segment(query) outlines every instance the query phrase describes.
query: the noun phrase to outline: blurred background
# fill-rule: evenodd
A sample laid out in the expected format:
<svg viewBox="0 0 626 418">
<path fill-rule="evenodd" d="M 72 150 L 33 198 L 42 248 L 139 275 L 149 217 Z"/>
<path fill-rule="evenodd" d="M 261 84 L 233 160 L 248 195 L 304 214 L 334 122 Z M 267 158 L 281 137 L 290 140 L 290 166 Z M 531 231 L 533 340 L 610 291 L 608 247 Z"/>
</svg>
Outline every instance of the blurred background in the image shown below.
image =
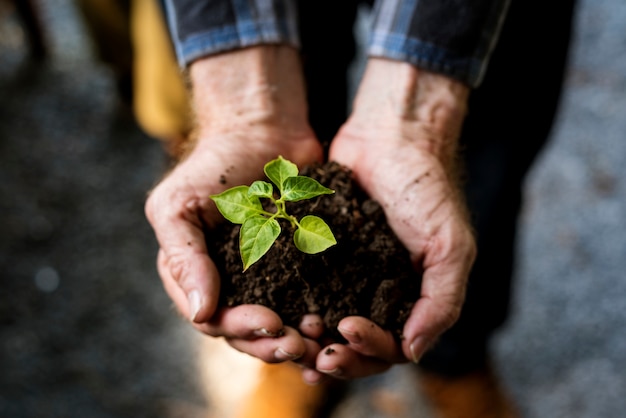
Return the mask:
<svg viewBox="0 0 626 418">
<path fill-rule="evenodd" d="M 250 358 L 231 357 L 232 367 L 219 369 L 211 350 L 217 350 L 176 315 L 162 289 L 154 266 L 157 245 L 142 212 L 146 193 L 170 167 L 163 145 L 140 130 L 129 108 L 127 79 L 101 62 L 74 0 L 34 1 L 43 44 L 30 36 L 17 4 L 27 2 L 0 0 L 0 417 L 206 417 L 209 410 L 222 417 L 212 397 L 218 392 L 225 398 L 237 390 L 226 384 L 235 367 L 249 367 Z M 513 315 L 494 343 L 496 370 L 526 417 L 618 417 L 626 410 L 626 4 L 620 0 L 583 0 L 579 2 L 565 92 L 552 139 L 528 178 L 522 223 Z M 354 382 L 332 418 L 381 417 L 429 416 L 427 405 L 414 392 L 408 368 L 400 366 L 383 375 Z"/>
</svg>

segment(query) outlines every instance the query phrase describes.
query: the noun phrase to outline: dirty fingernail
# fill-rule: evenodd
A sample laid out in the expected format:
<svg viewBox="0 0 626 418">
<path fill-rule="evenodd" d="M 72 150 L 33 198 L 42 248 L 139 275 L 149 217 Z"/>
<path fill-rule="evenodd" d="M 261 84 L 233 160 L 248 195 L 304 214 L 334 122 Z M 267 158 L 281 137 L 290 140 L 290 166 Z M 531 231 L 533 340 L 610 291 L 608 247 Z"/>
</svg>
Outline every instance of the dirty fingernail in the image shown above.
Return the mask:
<svg viewBox="0 0 626 418">
<path fill-rule="evenodd" d="M 265 328 L 258 328 L 260 329 L 256 329 L 254 332 L 255 335 L 261 337 L 275 337 L 278 335 L 277 334 L 270 331 Z"/>
<path fill-rule="evenodd" d="M 199 291 L 193 290 L 187 295 L 189 304 L 190 316 L 190 320 L 193 322 L 195 319 L 201 308 L 201 297 Z"/>
<path fill-rule="evenodd" d="M 411 353 L 412 359 L 411 359 L 413 363 L 417 364 L 421 358 L 428 347 L 427 340 L 423 337 L 418 337 L 413 340 L 414 341 L 410 344 L 409 349 Z"/>
<path fill-rule="evenodd" d="M 301 356 L 300 354 L 296 354 L 290 353 L 285 350 L 281 348 L 277 348 L 275 352 L 274 351 L 274 356 L 277 360 L 281 361 L 285 361 L 294 360 L 300 357 Z"/>
<path fill-rule="evenodd" d="M 362 340 L 361 336 L 356 332 L 339 327 L 338 328 L 339 332 L 351 343 L 357 344 L 361 342 Z"/>
</svg>

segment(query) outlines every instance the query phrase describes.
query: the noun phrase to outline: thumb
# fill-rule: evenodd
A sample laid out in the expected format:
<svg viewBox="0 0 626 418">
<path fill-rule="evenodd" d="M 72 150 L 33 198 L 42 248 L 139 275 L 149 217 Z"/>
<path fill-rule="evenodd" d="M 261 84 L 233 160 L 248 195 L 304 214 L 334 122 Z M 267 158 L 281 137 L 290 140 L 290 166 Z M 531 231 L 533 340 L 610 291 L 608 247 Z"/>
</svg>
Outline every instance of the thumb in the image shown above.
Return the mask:
<svg viewBox="0 0 626 418">
<path fill-rule="evenodd" d="M 217 308 L 219 289 L 219 274 L 212 260 L 205 254 L 196 254 L 192 253 L 168 256 L 164 250 L 160 248 L 157 263 L 158 270 L 165 287 L 181 314 L 193 322 L 200 323 L 210 320 Z"/>
<path fill-rule="evenodd" d="M 160 199 L 158 193 L 150 196 L 146 204 L 146 215 L 154 230 L 160 247 L 157 265 L 159 274 L 165 286 L 180 312 L 194 322 L 204 322 L 210 319 L 217 307 L 220 283 L 219 274 L 215 265 L 208 255 L 203 226 L 198 214 L 201 209 L 195 210 L 187 205 L 173 205 L 169 199 Z M 175 285 L 182 291 L 173 292 Z M 175 207 L 184 208 L 178 211 Z M 159 202 L 165 203 L 160 206 Z"/>
</svg>

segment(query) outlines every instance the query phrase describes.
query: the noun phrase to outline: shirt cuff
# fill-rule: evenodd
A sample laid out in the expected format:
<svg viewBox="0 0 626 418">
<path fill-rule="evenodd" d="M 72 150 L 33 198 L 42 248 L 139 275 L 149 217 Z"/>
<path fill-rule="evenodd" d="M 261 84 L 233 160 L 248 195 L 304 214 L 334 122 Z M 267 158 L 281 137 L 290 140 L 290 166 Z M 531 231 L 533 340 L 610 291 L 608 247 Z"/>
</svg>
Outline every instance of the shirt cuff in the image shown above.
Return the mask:
<svg viewBox="0 0 626 418">
<path fill-rule="evenodd" d="M 445 75 L 458 80 L 472 87 L 479 85 L 483 75 L 485 64 L 484 60 L 473 57 L 462 56 L 446 49 L 421 40 L 383 32 L 373 32 L 370 41 L 367 52 L 369 57 L 378 57 L 407 62 L 419 68 Z"/>
<path fill-rule="evenodd" d="M 219 14 L 209 6 L 202 8 L 185 7 L 184 0 L 167 0 L 166 5 L 168 24 L 171 33 L 178 62 L 183 67 L 200 58 L 231 50 L 259 45 L 276 44 L 284 44 L 299 48 L 300 44 L 296 20 L 296 10 L 287 2 L 277 1 L 273 2 L 232 2 L 231 9 L 224 11 L 224 19 L 215 18 Z M 272 3 L 274 7 L 267 6 Z"/>
<path fill-rule="evenodd" d="M 439 0 L 409 0 L 398 2 L 387 2 L 379 0 L 375 6 L 372 34 L 368 46 L 368 55 L 404 61 L 426 70 L 442 74 L 458 80 L 472 87 L 478 87 L 484 77 L 490 57 L 497 42 L 510 0 L 456 0 L 452 2 L 443 2 Z"/>
<path fill-rule="evenodd" d="M 175 43 L 177 59 L 180 65 L 185 66 L 199 58 L 230 50 L 265 44 L 287 44 L 295 47 L 299 47 L 299 42 L 298 38 L 277 30 L 273 23 L 253 22 L 243 22 L 237 26 L 227 26 L 204 32 L 197 33 L 181 42 Z"/>
</svg>

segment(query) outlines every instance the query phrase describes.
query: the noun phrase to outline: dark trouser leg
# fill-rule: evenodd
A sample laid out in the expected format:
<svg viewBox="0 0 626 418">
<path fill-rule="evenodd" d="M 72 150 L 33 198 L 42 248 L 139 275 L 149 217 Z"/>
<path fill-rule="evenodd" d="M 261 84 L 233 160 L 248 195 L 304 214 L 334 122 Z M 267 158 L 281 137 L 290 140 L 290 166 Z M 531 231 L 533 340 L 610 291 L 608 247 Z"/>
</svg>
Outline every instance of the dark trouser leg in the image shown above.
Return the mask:
<svg viewBox="0 0 626 418">
<path fill-rule="evenodd" d="M 521 203 L 522 182 L 532 162 L 548 138 L 559 100 L 567 55 L 574 0 L 564 0 L 548 4 L 537 1 L 513 1 L 507 20 L 484 82 L 471 96 L 468 115 L 461 140 L 466 176 L 465 191 L 478 241 L 478 257 L 470 277 L 467 298 L 460 320 L 443 336 L 437 346 L 423 358 L 421 365 L 424 369 L 447 375 L 457 375 L 469 372 L 482 366 L 486 360 L 489 336 L 506 320 L 509 307 L 511 282 L 514 266 L 514 256 L 517 221 Z"/>
<path fill-rule="evenodd" d="M 348 82 L 347 71 L 355 55 L 355 42 L 353 34 L 353 27 L 359 0 L 343 0 L 339 1 L 325 0 L 311 1 L 303 0 L 298 2 L 299 10 L 299 24 L 302 47 L 303 68 L 307 87 L 307 96 L 309 107 L 309 119 L 312 127 L 327 152 L 330 142 L 347 118 Z"/>
</svg>

